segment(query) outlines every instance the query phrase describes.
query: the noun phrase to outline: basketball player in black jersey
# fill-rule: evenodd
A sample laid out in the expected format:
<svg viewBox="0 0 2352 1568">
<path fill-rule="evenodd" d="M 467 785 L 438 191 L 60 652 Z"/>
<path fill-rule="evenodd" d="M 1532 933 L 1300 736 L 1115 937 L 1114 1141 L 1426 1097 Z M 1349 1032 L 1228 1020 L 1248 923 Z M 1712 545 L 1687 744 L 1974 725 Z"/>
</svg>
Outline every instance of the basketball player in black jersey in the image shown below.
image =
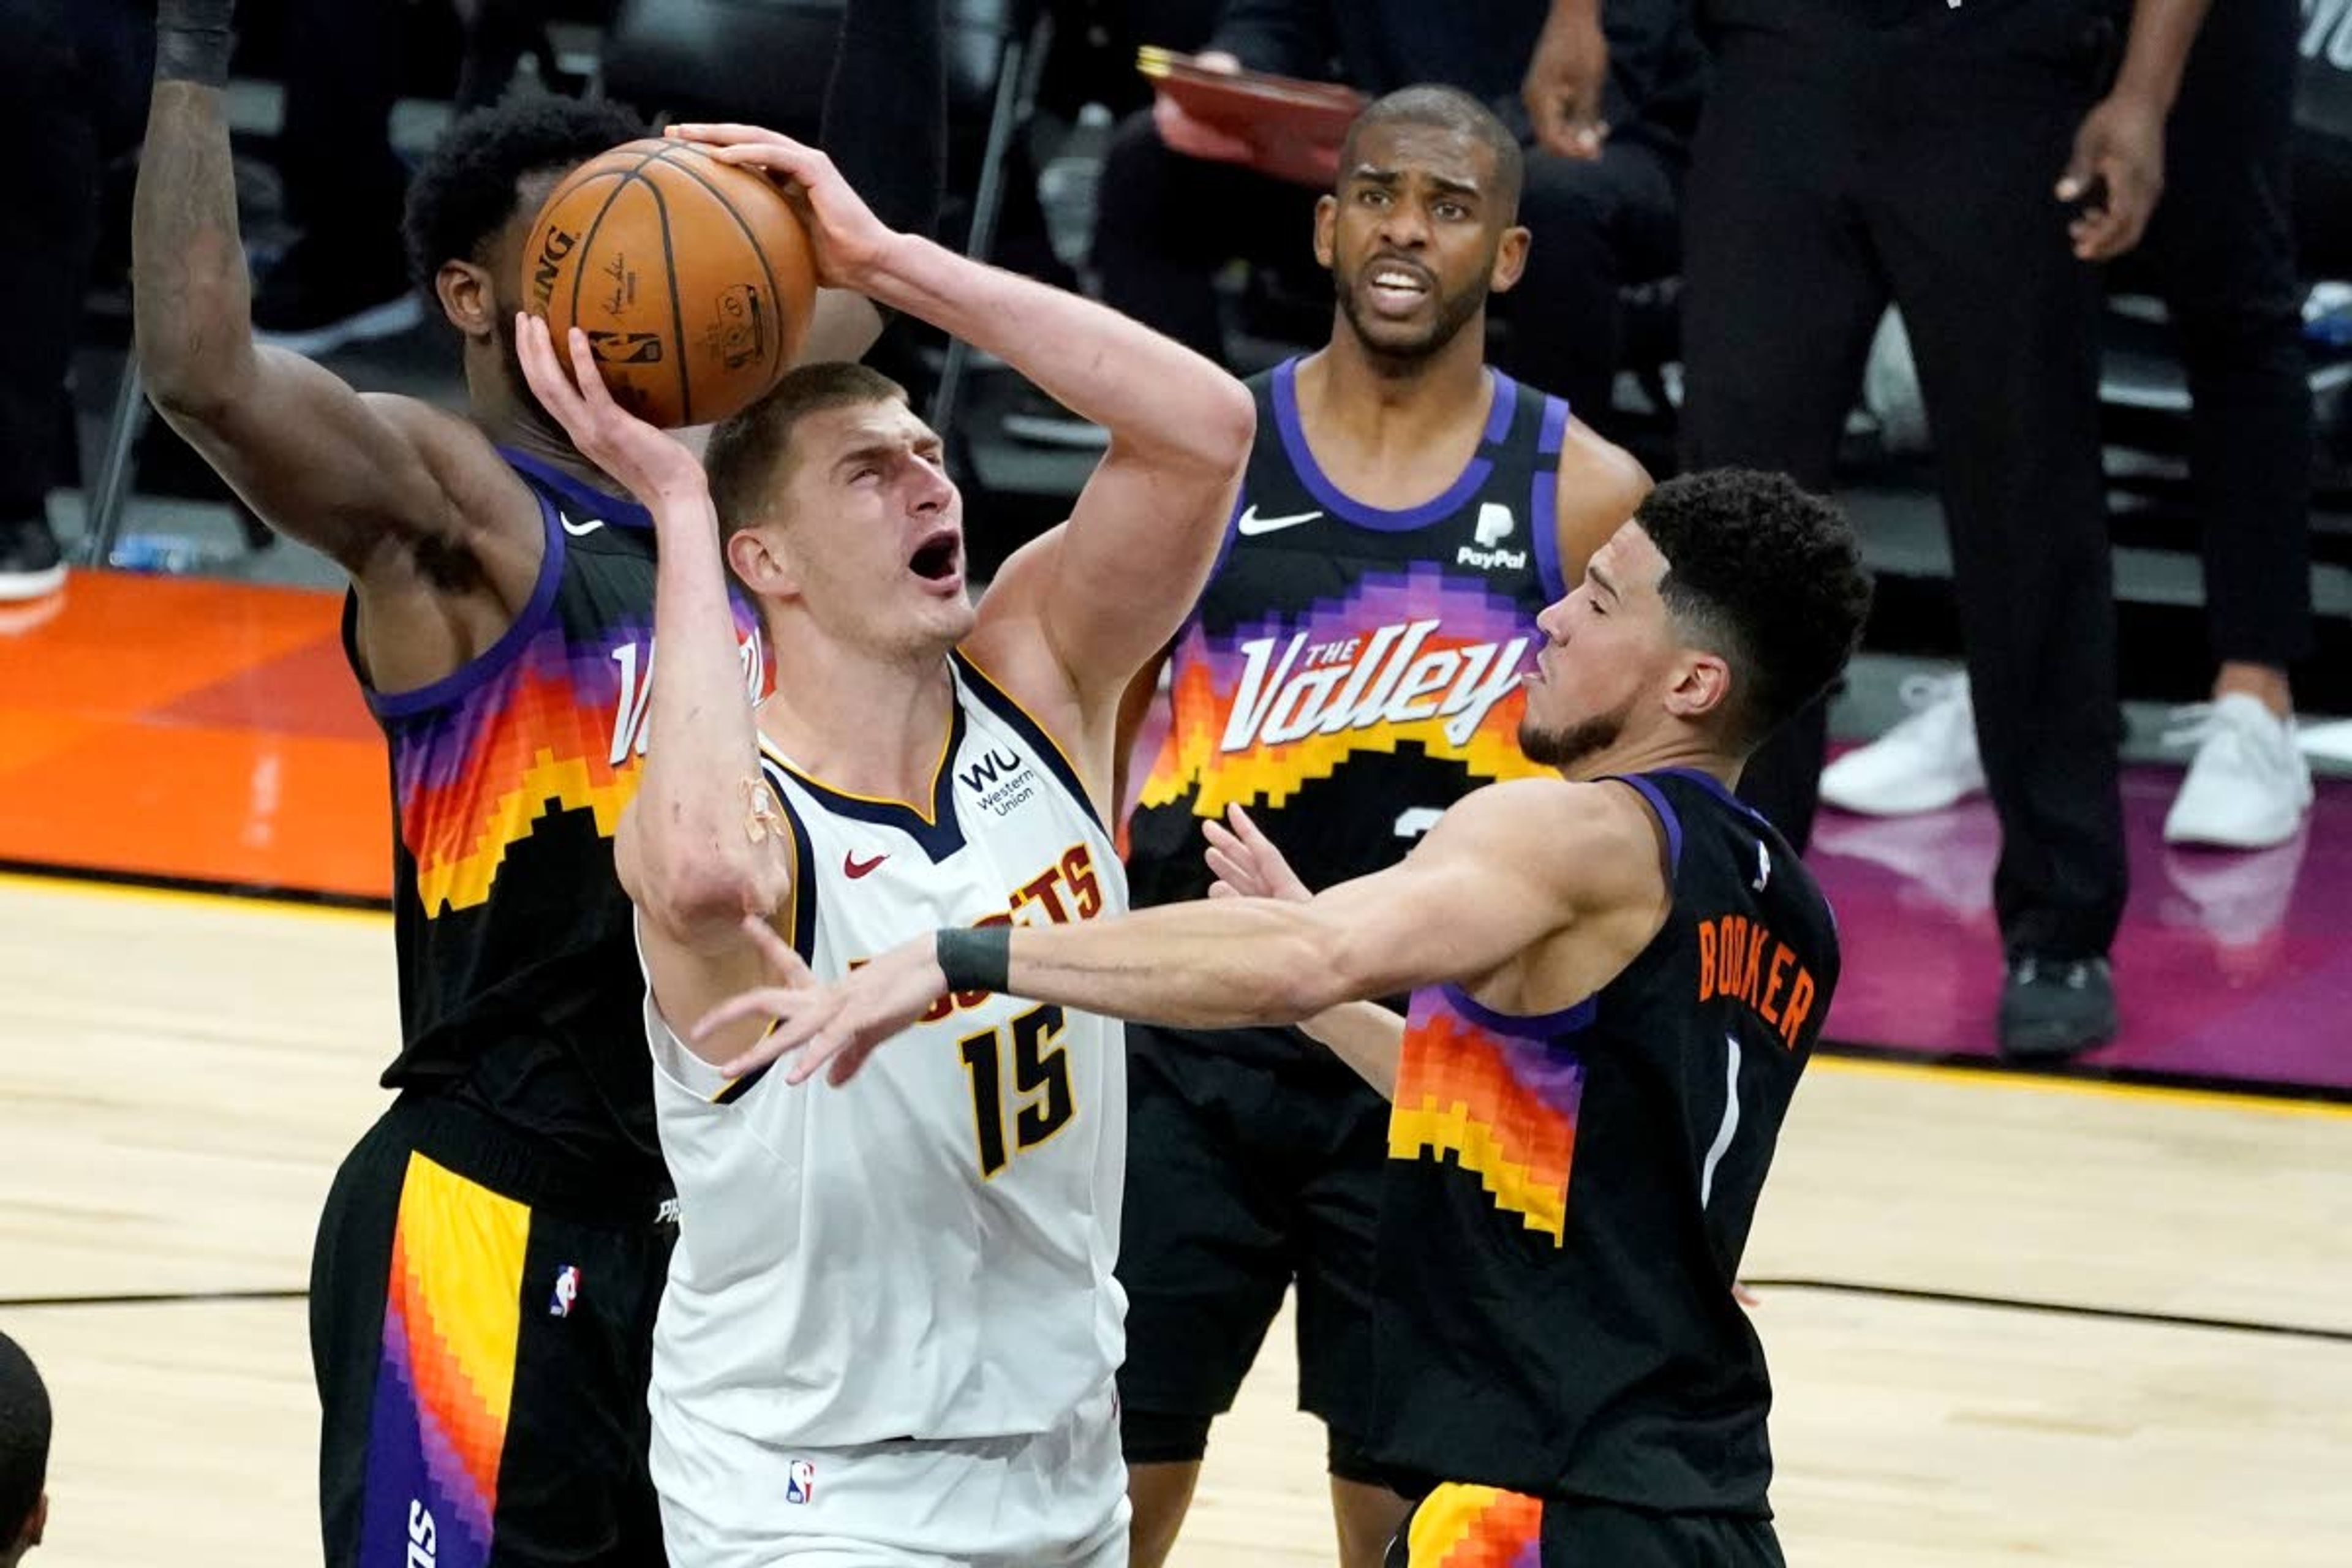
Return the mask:
<svg viewBox="0 0 2352 1568">
<path fill-rule="evenodd" d="M 1169 658 L 1173 723 L 1129 826 L 1129 872 L 1139 907 L 1202 896 L 1201 826 L 1241 803 L 1318 886 L 1391 866 L 1438 813 L 1478 784 L 1536 772 L 1514 745 L 1534 621 L 1649 489 L 1640 464 L 1591 432 L 1564 403 L 1485 364 L 1487 298 L 1517 282 L 1530 240 L 1517 220 L 1522 149 L 1485 106 L 1452 88 L 1420 87 L 1381 98 L 1351 128 L 1334 192 L 1319 202 L 1313 242 L 1339 298 L 1328 345 L 1255 379 L 1259 433 L 1226 551 Z M 1175 1543 L 1214 1417 L 1228 1408 L 1288 1287 L 1297 1288 L 1300 1405 L 1326 1421 L 1331 1489 L 1344 1568 L 1376 1565 L 1407 1505 L 1368 1456 L 1378 1442 L 1366 1382 L 1372 1235 L 1387 1108 L 1361 1082 L 1291 1029 L 1183 1033 L 1130 1028 L 1132 1131 L 1129 1209 L 1118 1273 L 1130 1300 L 1129 1355 L 1119 1377 L 1139 1568 L 1158 1568 Z M 1130 719 L 1152 695 L 1156 665 L 1130 692 Z"/>
<path fill-rule="evenodd" d="M 1730 792 L 1758 740 L 1839 675 L 1858 639 L 1871 595 L 1852 535 L 1837 512 L 1782 478 L 1728 469 L 1670 480 L 1591 557 L 1580 585 L 1539 617 L 1546 643 L 1528 686 L 1521 746 L 1559 775 L 1496 784 L 1465 796 L 1401 865 L 1305 899 L 1278 856 L 1252 834 L 1212 836 L 1227 897 L 1054 930 L 944 933 L 896 950 L 835 986 L 751 992 L 713 1014 L 713 1028 L 762 1012 L 782 1021 L 755 1055 L 842 1077 L 946 992 L 975 988 L 1202 1029 L 1299 1020 L 1391 1100 L 1369 1382 L 1385 1462 L 1434 1482 L 1391 1550 L 1391 1564 L 1651 1568 L 1780 1563 L 1767 1499 L 1769 1381 L 1759 1342 L 1732 1289 L 1780 1126 L 1832 1000 L 1841 962 L 1832 911 L 1796 854 Z M 1357 1000 L 1411 992 L 1407 1016 Z"/>
<path fill-rule="evenodd" d="M 140 368 L 163 415 L 274 529 L 320 550 L 347 572 L 346 650 L 387 738 L 395 805 L 394 913 L 404 1040 L 383 1079 L 400 1097 L 342 1164 L 320 1224 L 310 1291 L 311 1346 L 322 1405 L 320 1504 L 328 1564 L 645 1563 L 662 1560 L 655 1500 L 645 1469 L 646 1346 L 675 1225 L 653 1125 L 627 900 L 614 876 L 611 839 L 641 758 L 655 570 L 649 517 L 575 450 L 526 390 L 512 345 L 520 249 L 541 201 L 574 165 L 646 130 L 618 107 L 527 97 L 458 121 L 413 181 L 406 225 L 416 270 L 463 341 L 467 410 L 356 391 L 320 365 L 254 341 L 223 96 L 231 47 L 231 0 L 161 0 L 155 84 L 134 209 L 133 278 Z M 926 227 L 940 176 L 921 161 L 940 109 L 937 0 L 852 0 L 826 121 L 868 190 L 900 192 L 894 221 Z M 879 321 L 866 302 L 840 295 L 821 302 L 805 356 L 855 357 Z"/>
</svg>

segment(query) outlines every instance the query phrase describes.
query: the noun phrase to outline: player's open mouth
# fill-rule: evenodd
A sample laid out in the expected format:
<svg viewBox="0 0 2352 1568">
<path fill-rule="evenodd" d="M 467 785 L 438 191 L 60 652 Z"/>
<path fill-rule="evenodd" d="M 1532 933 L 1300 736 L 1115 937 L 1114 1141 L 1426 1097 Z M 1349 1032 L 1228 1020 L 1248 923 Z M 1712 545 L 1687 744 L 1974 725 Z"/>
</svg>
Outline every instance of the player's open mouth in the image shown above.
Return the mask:
<svg viewBox="0 0 2352 1568">
<path fill-rule="evenodd" d="M 935 533 L 922 542 L 910 558 L 909 566 L 916 575 L 931 584 L 946 584 L 957 582 L 961 576 L 961 543 L 959 531 L 949 530 Z"/>
<path fill-rule="evenodd" d="M 1432 279 L 1421 269 L 1394 263 L 1381 263 L 1373 267 L 1367 276 L 1368 291 L 1376 306 L 1385 314 L 1407 314 L 1417 309 L 1432 291 Z"/>
</svg>

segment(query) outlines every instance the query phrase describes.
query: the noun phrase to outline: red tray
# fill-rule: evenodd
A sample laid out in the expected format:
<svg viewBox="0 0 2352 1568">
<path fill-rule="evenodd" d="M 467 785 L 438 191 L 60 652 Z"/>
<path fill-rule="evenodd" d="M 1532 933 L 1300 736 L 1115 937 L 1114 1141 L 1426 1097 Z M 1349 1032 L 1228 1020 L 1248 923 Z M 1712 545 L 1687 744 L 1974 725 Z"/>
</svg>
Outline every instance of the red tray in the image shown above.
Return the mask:
<svg viewBox="0 0 2352 1568">
<path fill-rule="evenodd" d="M 1139 50 L 1138 68 L 1153 84 L 1156 92 L 1171 100 L 1195 118 L 1247 141 L 1254 151 L 1246 164 L 1277 179 L 1328 189 L 1348 126 L 1368 101 L 1363 94 L 1345 86 L 1248 71 L 1232 72 L 1203 68 L 1188 56 L 1150 47 Z"/>
</svg>

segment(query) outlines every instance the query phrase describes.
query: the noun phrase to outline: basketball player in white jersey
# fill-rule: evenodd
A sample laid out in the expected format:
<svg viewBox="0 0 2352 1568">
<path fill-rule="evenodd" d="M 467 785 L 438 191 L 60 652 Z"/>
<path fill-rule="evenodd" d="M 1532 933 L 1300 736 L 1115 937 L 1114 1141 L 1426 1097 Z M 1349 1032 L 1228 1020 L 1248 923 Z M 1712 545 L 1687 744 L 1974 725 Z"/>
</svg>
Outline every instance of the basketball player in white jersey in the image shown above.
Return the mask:
<svg viewBox="0 0 2352 1568">
<path fill-rule="evenodd" d="M 941 468 L 940 444 L 889 382 L 856 365 L 809 366 L 714 434 L 703 465 L 605 395 L 583 339 L 557 346 L 536 321 L 518 333 L 530 384 L 588 455 L 647 503 L 660 535 L 647 763 L 616 853 L 638 914 L 661 1140 L 682 1201 L 681 1233 L 655 1334 L 652 1465 L 676 1567 L 1125 1564 L 1128 1521 L 1112 1378 L 1123 1352 L 1123 1300 L 1114 1281 L 1127 1098 L 1118 1023 L 975 993 L 945 998 L 901 1052 L 845 1087 L 722 1073 L 759 1030 L 682 1039 L 706 1011 L 766 974 L 746 919 L 777 932 L 822 979 L 939 926 L 1085 921 L 1125 907 L 1124 879 L 1107 822 L 1117 709 L 1125 683 L 1176 631 L 1217 552 L 1255 426 L 1250 395 L 1214 365 L 1105 308 L 885 229 L 820 153 L 765 131 L 679 127 L 721 156 L 784 179 L 810 229 L 821 277 L 997 353 L 1112 438 L 1066 522 L 1013 555 L 975 609 L 964 591 L 961 499 Z M 728 619 L 729 572 L 755 599 L 778 664 L 777 695 L 751 711 Z"/>
</svg>

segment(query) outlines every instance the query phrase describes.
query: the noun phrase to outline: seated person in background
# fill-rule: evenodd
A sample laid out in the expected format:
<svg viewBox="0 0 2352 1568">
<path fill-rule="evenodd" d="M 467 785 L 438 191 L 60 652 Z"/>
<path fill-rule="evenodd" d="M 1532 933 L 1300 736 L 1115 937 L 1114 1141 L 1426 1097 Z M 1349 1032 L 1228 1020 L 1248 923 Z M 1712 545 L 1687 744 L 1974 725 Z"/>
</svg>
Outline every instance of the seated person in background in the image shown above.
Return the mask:
<svg viewBox="0 0 2352 1568">
<path fill-rule="evenodd" d="M 1664 275 L 1675 266 L 1679 179 L 1700 92 L 1701 56 L 1677 0 L 1608 0 L 1603 19 L 1610 44 L 1598 127 L 1589 116 L 1538 142 L 1518 101 L 1523 75 L 1549 12 L 1544 0 L 1494 0 L 1467 10 L 1402 0 L 1229 0 L 1202 59 L 1229 67 L 1316 79 L 1339 79 L 1374 97 L 1423 81 L 1456 87 L 1497 108 L 1530 146 L 1519 219 L 1534 236 L 1523 284 L 1496 311 L 1508 334 L 1495 342 L 1494 363 L 1517 378 L 1559 391 L 1580 416 L 1603 429 L 1617 362 L 1619 288 Z M 1216 159 L 1235 155 L 1231 137 L 1164 103 L 1121 124 L 1106 158 L 1093 258 L 1105 301 L 1216 359 L 1224 357 L 1213 278 L 1236 257 L 1262 263 L 1294 259 L 1311 218 L 1316 193 Z"/>
<path fill-rule="evenodd" d="M 15 1568 L 30 1549 L 41 1543 L 47 1510 L 45 1485 L 52 1423 L 50 1402 L 38 1373 L 23 1349 L 5 1333 L 0 1333 L 0 1568 Z"/>
</svg>

